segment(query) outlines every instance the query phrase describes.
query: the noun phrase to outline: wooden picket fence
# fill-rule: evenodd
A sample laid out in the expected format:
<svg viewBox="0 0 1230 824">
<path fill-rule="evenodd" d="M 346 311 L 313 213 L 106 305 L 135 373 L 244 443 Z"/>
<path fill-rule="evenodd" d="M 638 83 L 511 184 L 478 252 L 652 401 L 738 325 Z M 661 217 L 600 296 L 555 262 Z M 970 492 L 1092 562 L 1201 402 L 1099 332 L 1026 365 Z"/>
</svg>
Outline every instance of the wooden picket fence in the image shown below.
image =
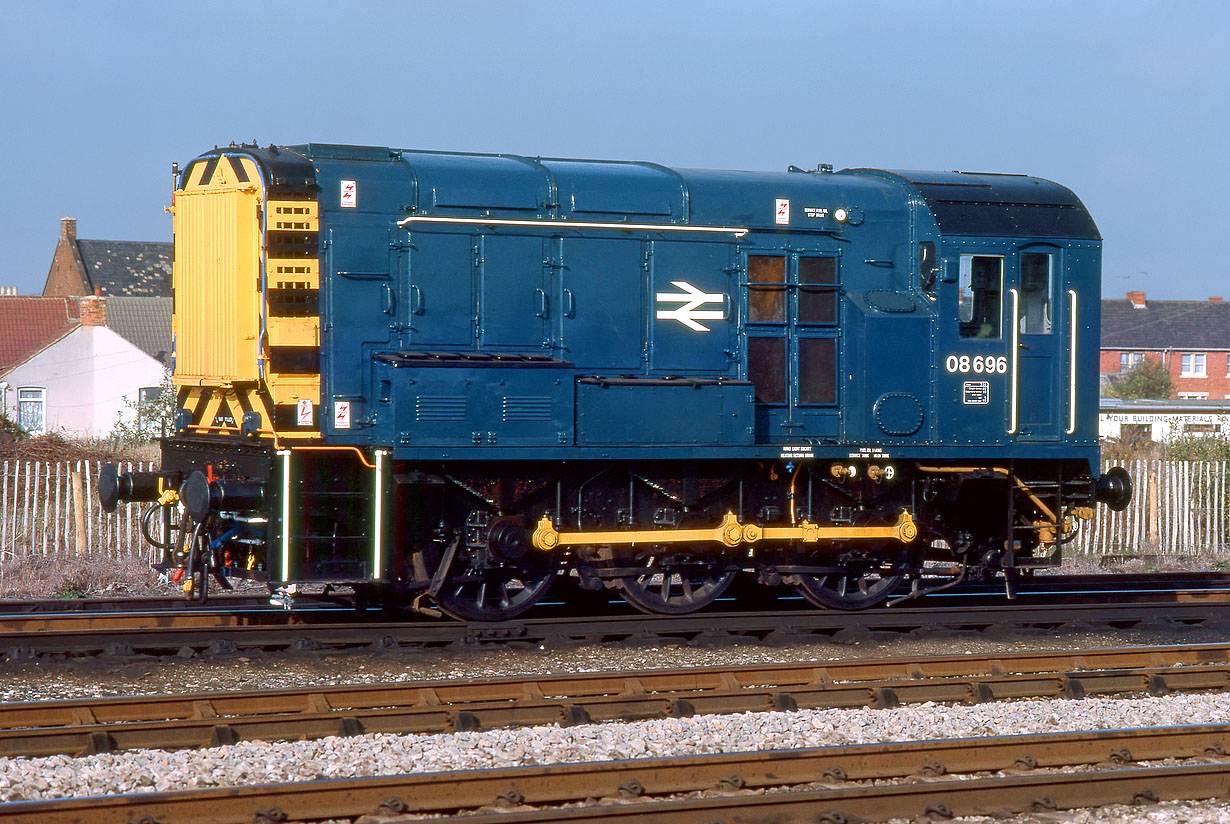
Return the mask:
<svg viewBox="0 0 1230 824">
<path fill-rule="evenodd" d="M 1082 528 L 1082 532 L 1067 551 L 1073 554 L 1222 554 L 1230 542 L 1230 493 L 1227 482 L 1228 463 L 1224 461 L 1139 460 L 1107 462 L 1105 466 L 1122 465 L 1133 479 L 1133 501 L 1124 511 L 1116 513 L 1102 506 L 1095 507 L 1095 519 Z"/>
<path fill-rule="evenodd" d="M 52 462 L 6 460 L 0 466 L 0 561 L 26 554 L 157 558 L 161 553 L 146 545 L 140 534 L 139 520 L 144 504 L 121 504 L 115 513 L 102 513 L 96 495 L 99 461 Z M 1075 540 L 1064 549 L 1068 555 L 1225 553 L 1230 543 L 1230 487 L 1227 483 L 1228 462 L 1212 462 L 1152 460 L 1121 462 L 1134 480 L 1133 502 L 1125 511 L 1116 513 L 1098 505 L 1094 521 L 1083 525 Z M 120 465 L 121 471 L 154 469 L 153 463 L 133 462 Z"/>
<path fill-rule="evenodd" d="M 59 555 L 121 557 L 155 557 L 140 535 L 139 518 L 144 504 L 121 504 L 114 513 L 103 513 L 97 499 L 96 489 L 100 463 L 95 461 L 50 462 L 23 460 L 6 460 L 0 466 L 0 560 L 27 555 Z M 119 465 L 121 471 L 140 471 L 155 468 L 151 462 L 128 462 Z"/>
</svg>

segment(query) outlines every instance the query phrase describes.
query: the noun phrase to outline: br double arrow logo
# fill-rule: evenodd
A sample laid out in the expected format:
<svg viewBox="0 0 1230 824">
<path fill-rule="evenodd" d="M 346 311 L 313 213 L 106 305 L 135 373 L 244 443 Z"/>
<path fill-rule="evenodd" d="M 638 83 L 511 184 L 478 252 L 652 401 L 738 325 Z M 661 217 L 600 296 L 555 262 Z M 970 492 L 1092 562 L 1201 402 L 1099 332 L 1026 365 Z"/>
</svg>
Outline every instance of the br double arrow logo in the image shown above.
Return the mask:
<svg viewBox="0 0 1230 824">
<path fill-rule="evenodd" d="M 700 309 L 700 307 L 710 303 L 724 304 L 725 295 L 721 293 L 706 293 L 684 281 L 672 281 L 671 284 L 682 291 L 676 293 L 658 292 L 656 298 L 658 304 L 669 303 L 681 303 L 676 309 L 657 309 L 657 319 L 678 321 L 694 331 L 706 332 L 711 330 L 697 321 L 702 320 L 720 320 L 725 318 L 725 309 Z"/>
</svg>

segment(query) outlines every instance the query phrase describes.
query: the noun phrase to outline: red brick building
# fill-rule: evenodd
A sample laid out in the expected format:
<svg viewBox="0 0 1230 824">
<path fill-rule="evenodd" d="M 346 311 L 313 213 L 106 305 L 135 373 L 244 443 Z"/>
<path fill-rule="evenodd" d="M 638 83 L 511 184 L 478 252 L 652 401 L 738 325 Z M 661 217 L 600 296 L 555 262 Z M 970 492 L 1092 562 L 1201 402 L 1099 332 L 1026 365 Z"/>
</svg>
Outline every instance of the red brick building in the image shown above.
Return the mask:
<svg viewBox="0 0 1230 824">
<path fill-rule="evenodd" d="M 1176 398 L 1218 400 L 1230 399 L 1230 304 L 1217 297 L 1211 297 L 1206 301 L 1184 301 L 1146 300 L 1146 292 L 1128 292 L 1125 300 L 1102 300 L 1100 372 L 1104 382 L 1126 371 L 1144 359 L 1159 360 L 1167 365 L 1174 385 Z"/>
</svg>

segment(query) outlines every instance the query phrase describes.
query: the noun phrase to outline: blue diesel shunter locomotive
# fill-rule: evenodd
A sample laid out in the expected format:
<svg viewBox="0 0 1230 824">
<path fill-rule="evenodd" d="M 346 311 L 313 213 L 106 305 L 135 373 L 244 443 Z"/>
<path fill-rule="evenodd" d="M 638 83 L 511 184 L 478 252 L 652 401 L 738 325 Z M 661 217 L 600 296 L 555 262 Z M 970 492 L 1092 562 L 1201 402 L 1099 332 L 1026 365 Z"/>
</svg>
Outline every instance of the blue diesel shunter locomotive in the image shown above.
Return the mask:
<svg viewBox="0 0 1230 824">
<path fill-rule="evenodd" d="M 263 578 L 274 588 L 302 582 L 345 583 L 366 599 L 436 609 L 467 620 L 498 620 L 526 611 L 564 574 L 588 588 L 608 587 L 645 612 L 684 613 L 712 603 L 741 571 L 770 586 L 792 586 L 822 608 L 856 609 L 880 602 L 907 579 L 916 592 L 972 575 L 1020 573 L 1059 563 L 1061 548 L 1099 502 L 1122 509 L 1131 483 L 1120 470 L 1099 478 L 1097 433 L 1100 236 L 1082 202 L 1062 185 L 1023 175 L 792 168 L 783 173 L 673 169 L 649 163 L 537 158 L 311 144 L 290 147 L 237 145 L 206 152 L 177 173 L 174 198 L 176 434 L 164 441 L 161 472 L 102 475 L 103 504 L 142 499 L 163 512 L 168 563 L 187 566 L 198 597 L 212 578 Z"/>
</svg>

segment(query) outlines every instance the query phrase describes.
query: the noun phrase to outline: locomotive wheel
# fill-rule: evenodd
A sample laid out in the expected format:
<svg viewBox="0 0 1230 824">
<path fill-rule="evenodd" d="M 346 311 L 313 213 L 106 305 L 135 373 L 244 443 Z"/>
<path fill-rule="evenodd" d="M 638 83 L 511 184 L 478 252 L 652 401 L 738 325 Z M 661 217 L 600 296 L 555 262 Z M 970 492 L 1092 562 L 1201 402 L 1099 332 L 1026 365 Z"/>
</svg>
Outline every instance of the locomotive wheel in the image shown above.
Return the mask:
<svg viewBox="0 0 1230 824">
<path fill-rule="evenodd" d="M 670 556 L 650 555 L 642 560 L 630 561 L 629 565 L 644 566 L 643 571 L 616 579 L 621 597 L 640 611 L 653 614 L 686 614 L 707 606 L 724 593 L 734 579 L 735 571 L 724 571 L 708 563 Z"/>
<path fill-rule="evenodd" d="M 799 574 L 796 587 L 807 601 L 820 608 L 839 610 L 861 610 L 880 604 L 903 581 L 904 575 L 887 573 L 879 568 L 851 568 L 843 571 L 824 574 Z"/>
<path fill-rule="evenodd" d="M 522 614 L 535 605 L 548 590 L 556 574 L 551 566 L 540 567 L 530 564 L 503 564 L 478 567 L 471 566 L 446 579 L 435 600 L 441 610 L 452 617 L 465 621 L 488 622 L 507 620 Z"/>
</svg>

